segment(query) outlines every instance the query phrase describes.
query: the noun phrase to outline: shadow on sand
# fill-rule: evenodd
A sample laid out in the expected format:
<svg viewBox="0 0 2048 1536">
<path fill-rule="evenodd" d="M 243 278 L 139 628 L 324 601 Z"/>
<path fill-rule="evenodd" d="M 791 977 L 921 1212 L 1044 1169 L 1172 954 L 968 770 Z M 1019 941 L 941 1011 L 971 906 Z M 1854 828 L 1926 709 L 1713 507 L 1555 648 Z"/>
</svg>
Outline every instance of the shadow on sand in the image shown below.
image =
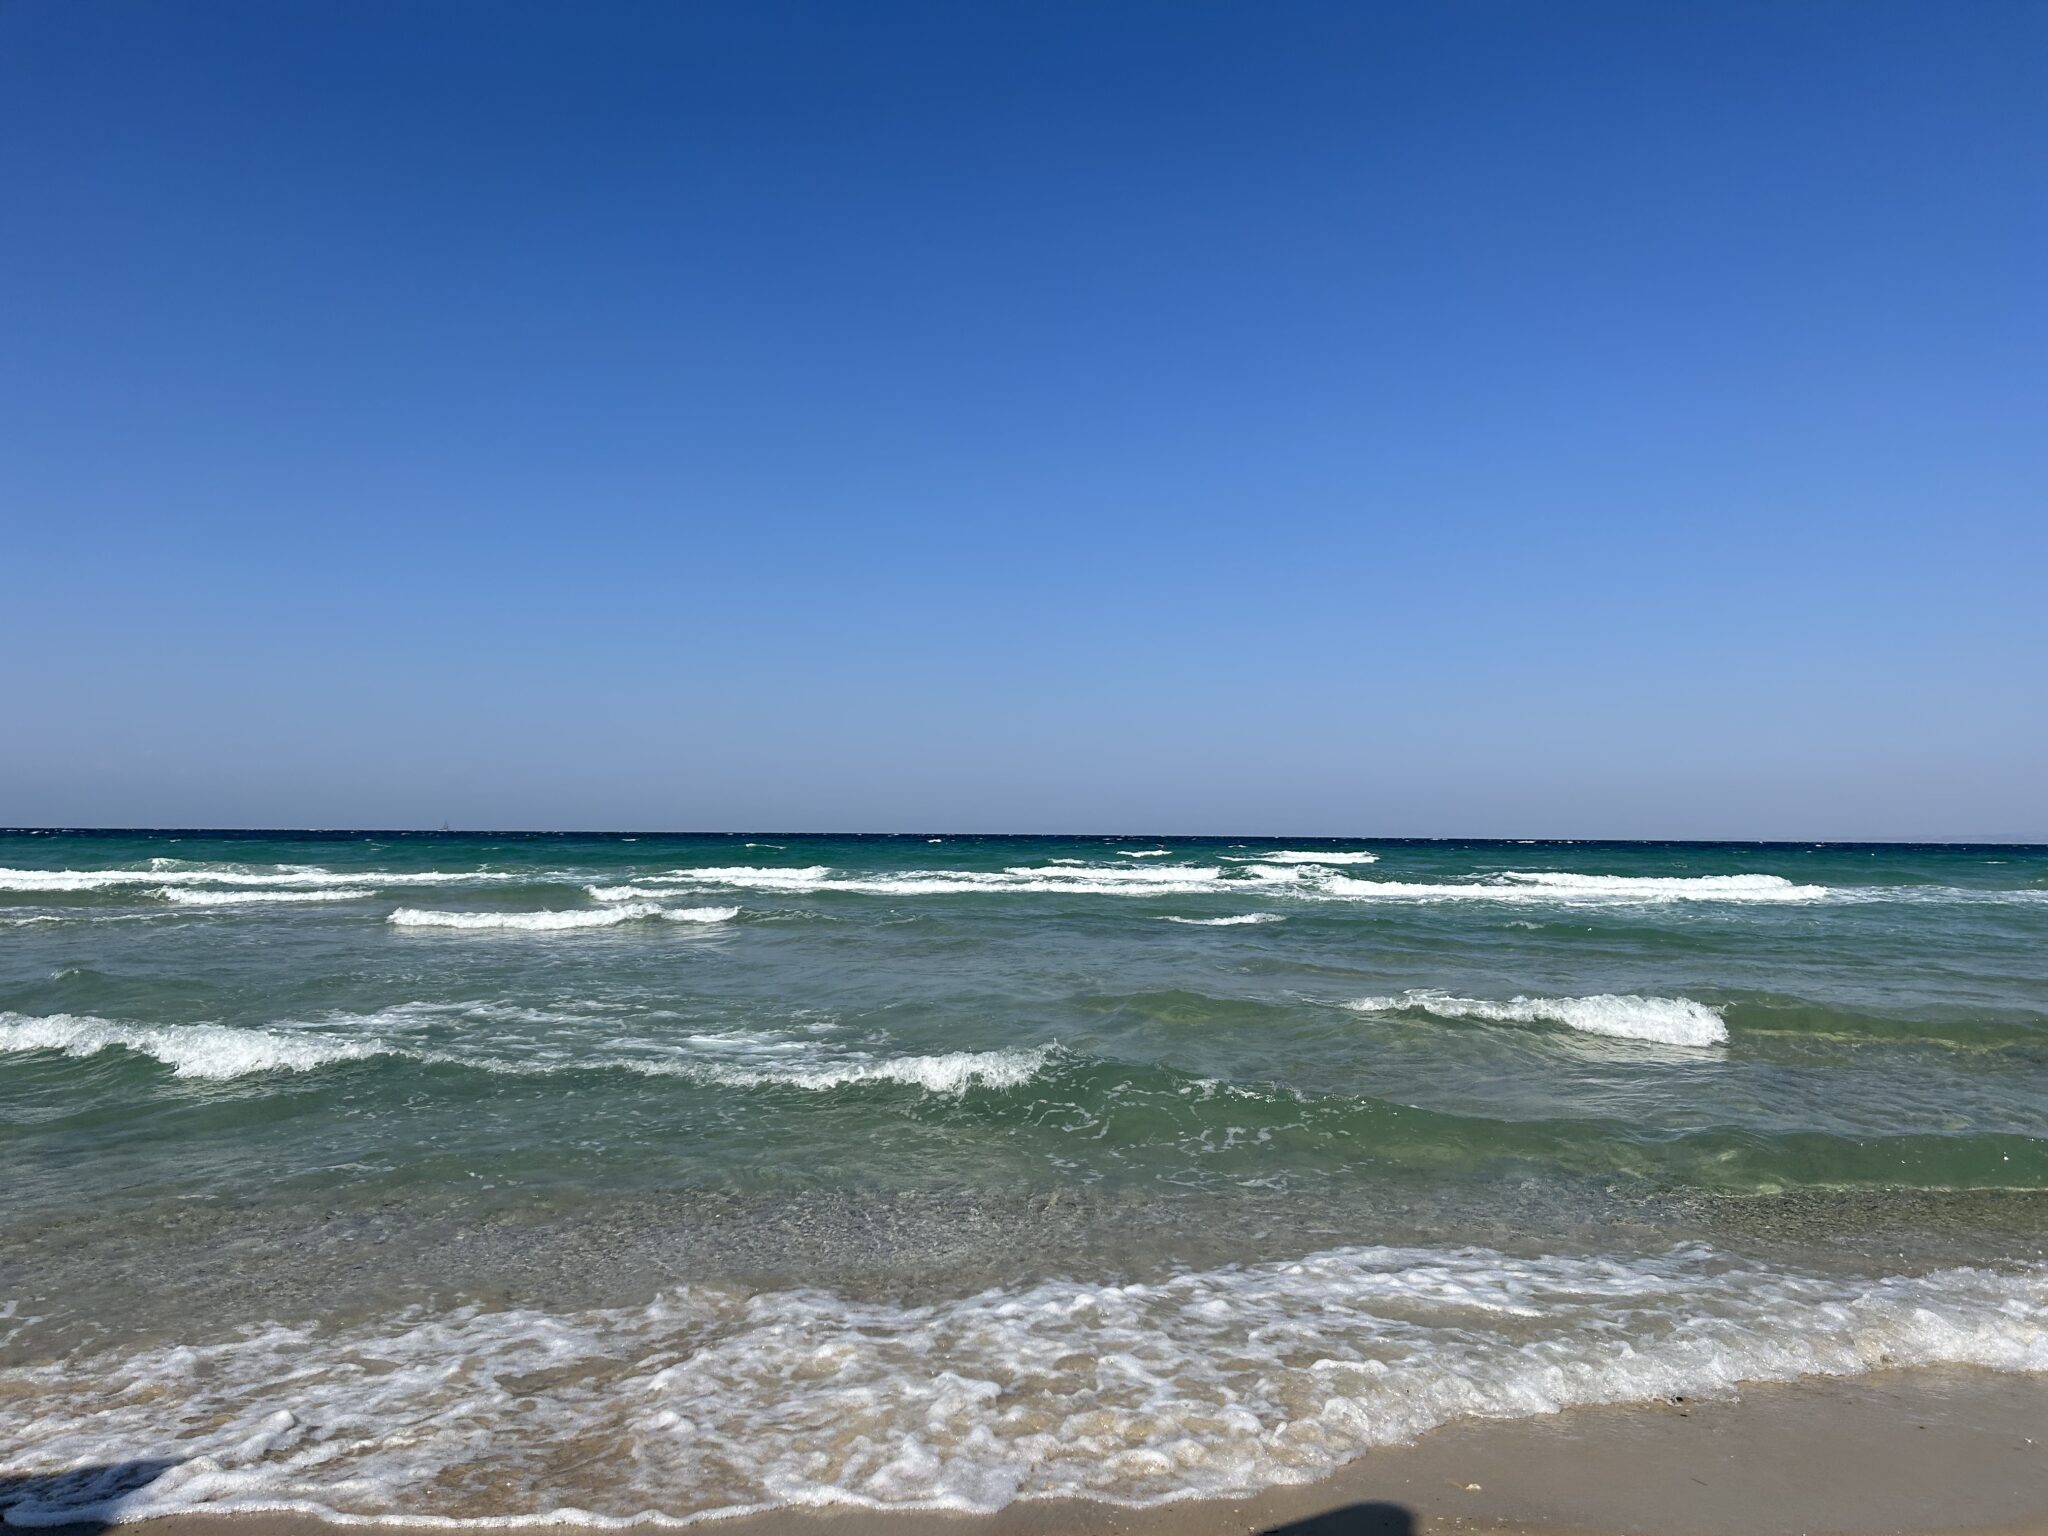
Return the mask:
<svg viewBox="0 0 2048 1536">
<path fill-rule="evenodd" d="M 1259 1536 L 1414 1536 L 1418 1528 L 1412 1512 L 1404 1506 L 1389 1502 L 1372 1501 L 1353 1504 L 1266 1529 Z"/>
<path fill-rule="evenodd" d="M 143 1459 L 79 1468 L 58 1474 L 0 1474 L 0 1527 L 37 1528 L 50 1533 L 74 1533 L 78 1536 L 107 1530 L 109 1523 L 102 1515 L 109 1504 L 147 1486 L 180 1462 L 176 1459 Z M 83 1517 L 66 1517 L 68 1509 L 93 1512 Z"/>
<path fill-rule="evenodd" d="M 110 1527 L 103 1515 L 110 1503 L 142 1489 L 179 1462 L 174 1459 L 145 1459 L 76 1469 L 64 1473 L 40 1475 L 0 1475 L 0 1525 L 12 1529 L 38 1529 L 48 1536 L 96 1536 Z M 1357 1503 L 1266 1529 L 1259 1536 L 1416 1536 L 1418 1527 L 1410 1510 L 1396 1503 L 1374 1501 Z M 89 1518 L 63 1519 L 63 1512 L 73 1509 L 98 1512 Z"/>
</svg>

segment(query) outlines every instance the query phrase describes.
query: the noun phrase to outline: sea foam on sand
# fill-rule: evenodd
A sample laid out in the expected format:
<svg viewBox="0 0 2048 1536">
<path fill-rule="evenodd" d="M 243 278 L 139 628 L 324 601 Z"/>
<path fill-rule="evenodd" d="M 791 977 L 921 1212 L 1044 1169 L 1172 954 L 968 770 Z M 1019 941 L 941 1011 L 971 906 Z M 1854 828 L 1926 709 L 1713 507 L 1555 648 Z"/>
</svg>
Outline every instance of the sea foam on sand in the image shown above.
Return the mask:
<svg viewBox="0 0 2048 1536">
<path fill-rule="evenodd" d="M 2048 1271 L 1951 1270 L 1875 1279 L 1832 1278 L 1755 1264 L 1696 1244 L 1656 1257 L 1520 1257 L 1480 1248 L 1343 1247 L 1292 1260 L 1192 1271 L 1147 1284 L 1060 1280 L 921 1303 L 852 1300 L 823 1291 L 683 1286 L 644 1306 L 559 1314 L 521 1308 L 416 1309 L 362 1325 L 274 1322 L 206 1340 L 65 1357 L 0 1371 L 0 1471 L 108 1465 L 143 1448 L 177 1463 L 141 1489 L 120 1490 L 86 1476 L 9 1509 L 10 1524 L 262 1509 L 467 1523 L 699 1517 L 781 1505 L 991 1511 L 1017 1500 L 1079 1495 L 1139 1506 L 1314 1480 L 1371 1448 L 1408 1440 L 1458 1417 L 1521 1418 L 1579 1405 L 1725 1393 L 1739 1384 L 1949 1362 L 2006 1371 L 2048 1371 Z"/>
</svg>

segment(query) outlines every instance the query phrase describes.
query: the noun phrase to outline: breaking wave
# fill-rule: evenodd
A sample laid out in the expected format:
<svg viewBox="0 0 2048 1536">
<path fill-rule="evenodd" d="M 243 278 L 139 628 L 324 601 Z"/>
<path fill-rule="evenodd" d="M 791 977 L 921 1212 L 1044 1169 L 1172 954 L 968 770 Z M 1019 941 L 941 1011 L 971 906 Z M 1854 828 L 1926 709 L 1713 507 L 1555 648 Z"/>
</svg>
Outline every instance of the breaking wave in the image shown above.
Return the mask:
<svg viewBox="0 0 2048 1536">
<path fill-rule="evenodd" d="M 136 1026 L 88 1016 L 60 1015 L 39 1017 L 0 1012 L 0 1053 L 51 1051 L 74 1057 L 87 1057 L 118 1047 L 152 1057 L 184 1078 L 229 1079 L 261 1072 L 310 1070 L 330 1064 L 389 1054 L 391 1049 L 377 1040 L 350 1040 L 307 1034 L 203 1024 Z"/>
<path fill-rule="evenodd" d="M 1640 876 L 1549 871 L 1503 871 L 1452 880 L 1363 879 L 1340 871 L 1380 861 L 1374 852 L 1285 849 L 1265 853 L 1223 854 L 1217 864 L 1194 864 L 1166 849 L 1118 849 L 1126 862 L 1114 866 L 1063 857 L 1003 869 L 863 870 L 826 867 L 725 866 L 620 873 L 611 884 L 593 871 L 476 869 L 426 871 L 338 870 L 312 865 L 203 864 L 159 858 L 142 867 L 99 870 L 0 868 L 0 892 L 27 895 L 136 894 L 188 905 L 226 904 L 229 892 L 329 892 L 419 887 L 584 885 L 599 901 L 661 900 L 685 886 L 712 886 L 782 892 L 835 892 L 895 897 L 984 893 L 1090 894 L 1111 897 L 1200 894 L 1251 883 L 1280 889 L 1302 900 L 1432 903 L 1474 901 L 1569 905 L 1652 905 L 1678 902 L 1779 903 L 2048 904 L 2048 890 L 1913 885 L 1823 886 L 1760 873 L 1690 876 Z M 305 894 L 302 901 L 339 900 L 339 896 Z"/>
<path fill-rule="evenodd" d="M 659 918 L 680 922 L 711 923 L 726 921 L 738 915 L 738 907 L 665 908 L 655 902 L 632 902 L 592 909 L 520 912 L 462 912 L 399 908 L 387 920 L 397 926 L 462 930 L 507 930 L 537 932 L 553 932 L 602 928 L 644 919 Z"/>
<path fill-rule="evenodd" d="M 1255 861 L 1282 864 L 1359 865 L 1378 862 L 1379 854 L 1363 851 L 1323 851 L 1281 850 L 1251 856 Z"/>
<path fill-rule="evenodd" d="M 378 887 L 461 884 L 538 880 L 543 876 L 496 871 L 431 871 L 425 872 L 349 871 L 339 872 L 316 866 L 270 866 L 266 867 L 190 865 L 178 860 L 152 859 L 147 868 L 102 870 L 36 870 L 0 868 L 0 890 L 27 893 L 79 893 L 133 887 L 203 886 L 266 888 L 332 887 L 363 883 Z"/>
<path fill-rule="evenodd" d="M 1364 880 L 1327 869 L 1327 860 L 1291 862 L 1259 858 L 1231 865 L 1102 866 L 1056 862 L 991 871 L 953 870 L 856 874 L 821 866 L 786 868 L 735 866 L 677 870 L 611 891 L 659 894 L 660 886 L 708 885 L 773 891 L 834 892 L 896 896 L 989 893 L 1065 893 L 1116 896 L 1198 895 L 1256 886 L 1305 899 L 1425 903 L 1455 901 L 1628 905 L 1676 902 L 1808 902 L 1829 898 L 1830 889 L 1764 874 L 1686 877 L 1638 877 L 1513 871 L 1456 882 Z"/>
<path fill-rule="evenodd" d="M 1509 902 L 1577 904 L 1657 904 L 1680 901 L 1747 903 L 1764 902 L 1813 902 L 1827 899 L 1831 893 L 1825 886 L 1795 883 L 1780 876 L 1761 874 L 1683 877 L 1646 877 L 1507 871 L 1470 882 L 1438 883 L 1363 880 L 1332 874 L 1319 886 L 1322 894 L 1359 900 L 1418 901 L 1479 900 Z"/>
<path fill-rule="evenodd" d="M 722 867 L 675 871 L 658 879 L 680 885 L 703 885 L 782 892 L 833 892 L 896 897 L 980 893 L 1055 893 L 1111 896 L 1196 894 L 1214 890 L 1223 879 L 1221 868 L 1193 866 L 1101 866 L 1051 864 L 990 871 L 956 870 L 862 874 L 842 873 L 825 866 L 785 869 L 749 867 Z"/>
<path fill-rule="evenodd" d="M 862 1052 L 823 1053 L 797 1042 L 749 1031 L 689 1035 L 667 1048 L 630 1052 L 603 1049 L 579 1058 L 540 1057 L 415 1048 L 378 1036 L 339 1037 L 306 1029 L 248 1028 L 214 1024 L 136 1025 L 87 1016 L 0 1014 L 0 1055 L 48 1051 L 80 1059 L 118 1048 L 149 1057 L 185 1078 L 229 1079 L 276 1071 L 304 1071 L 378 1056 L 518 1076 L 618 1071 L 739 1087 L 786 1087 L 816 1092 L 865 1083 L 914 1087 L 937 1096 L 957 1096 L 974 1087 L 1009 1088 L 1023 1085 L 1049 1063 L 1058 1047 L 883 1056 Z M 414 1004 L 359 1018 L 358 1024 L 411 1028 L 426 1017 L 453 1012 L 490 1016 L 489 1008 Z M 806 1059 L 758 1065 L 764 1052 L 805 1052 Z M 525 1013 L 528 1021 L 559 1022 L 554 1015 Z"/>
<path fill-rule="evenodd" d="M 616 885 L 612 886 L 586 885 L 585 892 L 594 900 L 605 902 L 659 901 L 675 894 L 673 888 L 666 889 L 637 885 Z"/>
<path fill-rule="evenodd" d="M 1554 998 L 1519 996 L 1503 1002 L 1457 997 L 1439 991 L 1416 990 L 1390 997 L 1365 997 L 1346 1006 L 1368 1013 L 1422 1012 L 1439 1018 L 1521 1024 L 1548 1023 L 1591 1034 L 1687 1047 L 1704 1047 L 1727 1042 L 1727 1026 L 1717 1011 L 1690 999 L 1611 994 Z"/>
<path fill-rule="evenodd" d="M 314 903 L 371 899 L 376 893 L 368 889 L 323 889 L 289 890 L 234 889 L 214 890 L 185 887 L 166 887 L 152 893 L 158 898 L 177 905 L 192 906 L 218 906 L 264 904 Z"/>
<path fill-rule="evenodd" d="M 1012 1088 L 1030 1081 L 1048 1061 L 1055 1048 L 1048 1046 L 1031 1049 L 955 1052 L 782 1069 L 675 1064 L 671 1071 L 734 1086 L 785 1086 L 816 1092 L 861 1083 L 886 1083 L 915 1087 L 940 1096 L 958 1096 L 973 1087 Z"/>
</svg>

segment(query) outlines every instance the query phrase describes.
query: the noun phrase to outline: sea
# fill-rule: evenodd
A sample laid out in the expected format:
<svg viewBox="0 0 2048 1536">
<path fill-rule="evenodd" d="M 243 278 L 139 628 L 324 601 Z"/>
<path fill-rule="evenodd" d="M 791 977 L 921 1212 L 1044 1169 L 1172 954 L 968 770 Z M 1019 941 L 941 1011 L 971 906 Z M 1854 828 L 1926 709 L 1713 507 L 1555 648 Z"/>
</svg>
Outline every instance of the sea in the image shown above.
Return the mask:
<svg viewBox="0 0 2048 1536">
<path fill-rule="evenodd" d="M 2038 847 L 1098 837 L 17 832 L 0 834 L 0 1500 L 12 1525 L 265 1509 L 409 1524 L 673 1523 L 795 1505 L 978 1511 L 1060 1496 L 1137 1506 L 1301 1483 L 1450 1421 L 1739 1392 L 1750 1384 L 1928 1366 L 2048 1373 L 2048 849 Z"/>
</svg>

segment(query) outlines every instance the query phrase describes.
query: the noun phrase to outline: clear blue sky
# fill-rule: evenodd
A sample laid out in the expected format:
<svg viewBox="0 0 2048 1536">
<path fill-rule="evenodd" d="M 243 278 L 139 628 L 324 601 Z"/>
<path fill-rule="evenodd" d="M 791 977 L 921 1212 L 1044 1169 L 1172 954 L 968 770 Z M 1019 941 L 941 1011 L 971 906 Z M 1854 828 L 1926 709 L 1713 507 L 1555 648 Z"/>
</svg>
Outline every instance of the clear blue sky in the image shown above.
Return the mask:
<svg viewBox="0 0 2048 1536">
<path fill-rule="evenodd" d="M 5 0 L 0 5 L 0 636 L 0 823 L 1240 831 L 1384 834 L 1841 836 L 2048 835 L 2048 13 L 2041 3 L 1132 3 L 594 4 Z"/>
</svg>

